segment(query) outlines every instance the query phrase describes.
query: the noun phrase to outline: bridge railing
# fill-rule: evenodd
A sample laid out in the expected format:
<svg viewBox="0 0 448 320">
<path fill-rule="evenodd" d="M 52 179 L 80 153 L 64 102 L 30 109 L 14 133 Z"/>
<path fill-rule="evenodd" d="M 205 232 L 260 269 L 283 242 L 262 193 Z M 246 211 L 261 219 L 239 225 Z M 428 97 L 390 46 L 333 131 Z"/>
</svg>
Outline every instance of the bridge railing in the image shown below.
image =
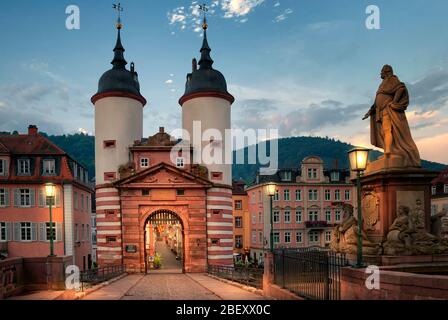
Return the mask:
<svg viewBox="0 0 448 320">
<path fill-rule="evenodd" d="M 108 266 L 101 268 L 97 268 L 85 271 L 80 273 L 81 290 L 83 291 L 87 288 L 91 286 L 111 279 L 126 273 L 126 265 L 114 265 L 112 266 Z"/>
<path fill-rule="evenodd" d="M 263 269 L 243 267 L 217 266 L 219 265 L 208 265 L 208 273 L 217 277 L 229 280 L 260 289 L 262 289 L 263 279 Z"/>
</svg>

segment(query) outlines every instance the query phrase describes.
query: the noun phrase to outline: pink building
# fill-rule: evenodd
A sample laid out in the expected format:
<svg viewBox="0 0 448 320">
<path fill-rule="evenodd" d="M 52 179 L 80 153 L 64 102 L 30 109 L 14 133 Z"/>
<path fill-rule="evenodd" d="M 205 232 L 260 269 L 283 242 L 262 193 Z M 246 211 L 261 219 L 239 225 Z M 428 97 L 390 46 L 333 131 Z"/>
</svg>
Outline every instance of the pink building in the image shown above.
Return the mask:
<svg viewBox="0 0 448 320">
<path fill-rule="evenodd" d="M 50 253 L 50 232 L 49 213 L 45 193 L 45 183 L 52 183 L 56 185 L 56 192 L 54 204 L 52 209 L 55 234 L 54 251 L 56 255 L 73 256 L 73 263 L 83 270 L 91 266 L 92 257 L 91 250 L 91 202 L 93 191 L 88 184 L 88 174 L 86 169 L 45 137 L 39 134 L 36 126 L 30 126 L 27 134 L 0 134 L 0 250 L 4 256 L 13 257 L 47 257 Z"/>
<path fill-rule="evenodd" d="M 326 247 L 330 242 L 333 227 L 341 222 L 343 212 L 342 207 L 345 202 L 355 206 L 356 202 L 355 187 L 351 184 L 349 171 L 335 168 L 330 170 L 324 169 L 324 163 L 319 157 L 311 156 L 303 160 L 300 168 L 286 169 L 280 169 L 276 174 L 268 176 L 258 175 L 254 184 L 247 188 L 249 199 L 249 205 L 251 244 L 251 258 L 258 261 L 262 260 L 263 252 L 270 249 L 270 201 L 266 188 L 269 183 L 275 183 L 277 187 L 275 196 L 273 196 L 273 218 L 274 248 L 292 248 L 317 246 Z"/>
</svg>

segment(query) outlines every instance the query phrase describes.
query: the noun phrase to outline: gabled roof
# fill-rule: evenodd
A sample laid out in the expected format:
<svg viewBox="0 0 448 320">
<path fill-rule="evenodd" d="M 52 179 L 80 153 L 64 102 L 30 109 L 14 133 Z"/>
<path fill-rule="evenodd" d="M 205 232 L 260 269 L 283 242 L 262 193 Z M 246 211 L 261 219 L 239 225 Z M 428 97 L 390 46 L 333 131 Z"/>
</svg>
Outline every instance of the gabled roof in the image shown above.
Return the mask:
<svg viewBox="0 0 448 320">
<path fill-rule="evenodd" d="M 448 184 L 448 167 L 441 171 L 440 174 L 431 182 L 433 185 L 438 184 Z"/>
<path fill-rule="evenodd" d="M 117 181 L 114 184 L 117 186 L 121 186 L 135 182 L 139 181 L 146 176 L 164 169 L 173 173 L 181 176 L 190 181 L 193 181 L 200 184 L 204 185 L 204 187 L 210 187 L 214 184 L 208 180 L 184 170 L 178 168 L 170 164 L 162 162 L 147 169 L 134 174 L 130 176 Z"/>
<path fill-rule="evenodd" d="M 0 154 L 9 153 L 9 151 L 7 147 L 1 142 L 1 140 L 0 141 Z M 1 139 L 1 135 L 0 138 Z"/>
<path fill-rule="evenodd" d="M 6 148 L 6 152 L 13 154 L 22 155 L 28 154 L 29 155 L 66 155 L 66 153 L 61 149 L 45 137 L 39 134 L 34 134 L 30 135 L 0 135 L 0 152 L 2 152 L 2 146 Z"/>
</svg>

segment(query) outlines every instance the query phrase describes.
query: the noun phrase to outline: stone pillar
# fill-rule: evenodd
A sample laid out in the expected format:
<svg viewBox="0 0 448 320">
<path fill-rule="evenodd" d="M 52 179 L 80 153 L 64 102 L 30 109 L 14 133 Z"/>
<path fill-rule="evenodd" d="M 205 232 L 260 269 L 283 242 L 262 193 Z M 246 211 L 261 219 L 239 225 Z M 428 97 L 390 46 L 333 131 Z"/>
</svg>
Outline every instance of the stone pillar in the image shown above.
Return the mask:
<svg viewBox="0 0 448 320">
<path fill-rule="evenodd" d="M 264 259 L 264 264 L 263 285 L 263 294 L 266 296 L 270 296 L 270 292 L 269 291 L 270 285 L 274 283 L 274 257 L 273 253 L 269 252 L 265 252 Z"/>
<path fill-rule="evenodd" d="M 397 211 L 399 206 L 407 206 L 412 212 L 417 206 L 417 200 L 421 200 L 421 207 L 424 212 L 424 217 L 425 229 L 430 233 L 430 212 L 431 182 L 437 175 L 437 173 L 418 168 L 404 168 L 402 169 L 383 169 L 375 172 L 367 171 L 361 179 L 362 191 L 362 204 L 364 227 L 368 236 L 373 242 L 378 243 L 385 241 L 390 227 L 397 216 Z"/>
<path fill-rule="evenodd" d="M 66 276 L 65 272 L 67 267 L 72 263 L 72 256 L 55 256 L 53 257 L 47 257 L 46 265 L 47 275 L 47 286 L 48 290 L 66 290 L 65 284 Z"/>
</svg>

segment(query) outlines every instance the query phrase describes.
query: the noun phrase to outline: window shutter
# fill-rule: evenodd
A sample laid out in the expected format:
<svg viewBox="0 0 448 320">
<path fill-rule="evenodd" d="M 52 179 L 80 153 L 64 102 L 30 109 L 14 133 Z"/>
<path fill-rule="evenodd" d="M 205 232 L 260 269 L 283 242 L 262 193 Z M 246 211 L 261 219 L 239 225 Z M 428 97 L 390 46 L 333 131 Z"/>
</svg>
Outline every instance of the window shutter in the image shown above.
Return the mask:
<svg viewBox="0 0 448 320">
<path fill-rule="evenodd" d="M 37 223 L 32 223 L 31 226 L 31 241 L 37 241 Z"/>
<path fill-rule="evenodd" d="M 14 189 L 14 207 L 20 207 L 20 189 Z"/>
<path fill-rule="evenodd" d="M 56 222 L 56 241 L 62 241 L 62 224 L 58 222 L 57 224 Z"/>
<path fill-rule="evenodd" d="M 59 189 L 57 187 L 55 191 L 55 196 L 54 203 L 55 207 L 60 207 L 60 199 L 61 193 Z"/>
<path fill-rule="evenodd" d="M 20 222 L 16 222 L 15 224 L 14 222 L 14 229 L 13 240 L 16 241 L 21 241 Z"/>
<path fill-rule="evenodd" d="M 7 188 L 4 189 L 5 195 L 5 207 L 9 207 L 10 205 L 10 198 L 9 189 Z"/>
<path fill-rule="evenodd" d="M 34 207 L 35 205 L 35 189 L 33 188 L 28 189 L 30 190 L 30 199 L 31 207 Z"/>
<path fill-rule="evenodd" d="M 44 190 L 41 188 L 39 188 L 38 191 L 38 206 L 41 207 L 45 207 L 46 205 L 46 199 Z"/>
<path fill-rule="evenodd" d="M 42 242 L 46 241 L 46 224 L 44 223 L 39 223 L 39 241 L 43 241 Z"/>
<path fill-rule="evenodd" d="M 12 231 L 13 223 L 9 222 L 7 222 L 6 225 L 6 241 L 12 241 Z"/>
</svg>

